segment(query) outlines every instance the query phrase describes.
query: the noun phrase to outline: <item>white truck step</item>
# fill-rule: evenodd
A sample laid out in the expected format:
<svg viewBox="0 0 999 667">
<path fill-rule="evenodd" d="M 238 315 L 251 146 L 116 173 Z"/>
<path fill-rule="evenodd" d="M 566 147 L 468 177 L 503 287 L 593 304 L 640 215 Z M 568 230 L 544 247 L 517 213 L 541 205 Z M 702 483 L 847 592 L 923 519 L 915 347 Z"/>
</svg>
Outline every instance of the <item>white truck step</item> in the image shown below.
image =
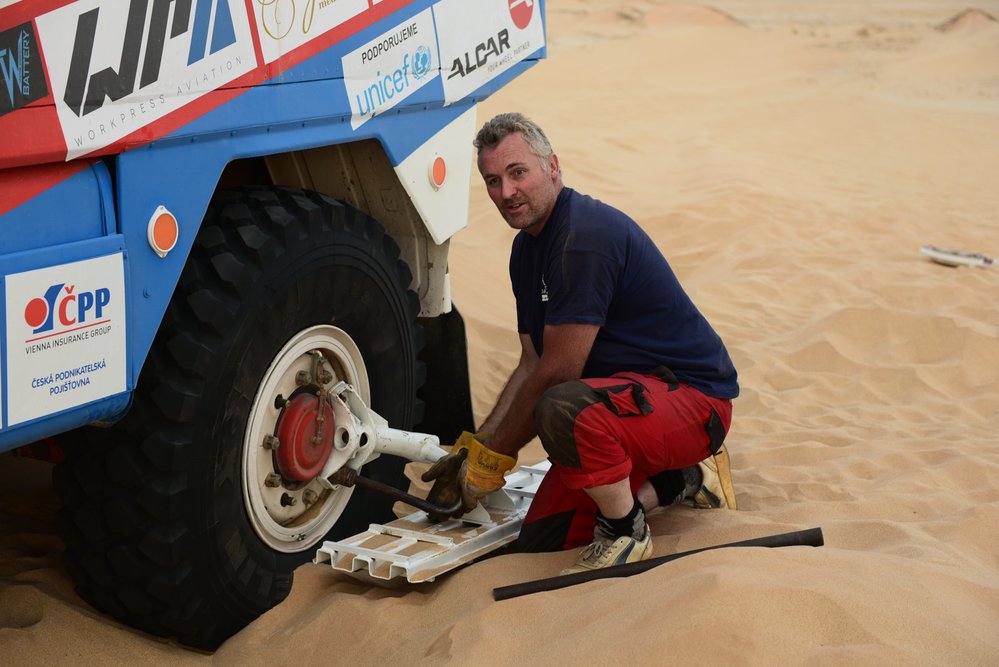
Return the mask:
<svg viewBox="0 0 999 667">
<path fill-rule="evenodd" d="M 461 518 L 433 524 L 425 512 L 419 511 L 383 525 L 373 524 L 363 533 L 338 541 L 327 541 L 318 549 L 314 562 L 318 564 L 329 563 L 335 570 L 364 575 L 383 580 L 404 577 L 411 583 L 432 581 L 439 575 L 463 565 L 516 539 L 539 484 L 550 466 L 548 461 L 521 467 L 508 477 L 505 487 L 487 497 L 481 507 Z"/>
</svg>

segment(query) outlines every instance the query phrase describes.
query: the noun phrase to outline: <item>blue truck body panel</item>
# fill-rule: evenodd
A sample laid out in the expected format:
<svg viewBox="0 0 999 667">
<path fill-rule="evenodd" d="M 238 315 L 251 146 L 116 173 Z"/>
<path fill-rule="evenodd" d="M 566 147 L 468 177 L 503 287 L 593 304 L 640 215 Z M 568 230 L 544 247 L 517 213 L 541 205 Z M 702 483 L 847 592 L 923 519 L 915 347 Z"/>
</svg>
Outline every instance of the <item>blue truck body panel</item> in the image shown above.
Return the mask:
<svg viewBox="0 0 999 667">
<path fill-rule="evenodd" d="M 23 58 L 4 73 L 34 71 L 33 92 L 19 79 L 22 107 L 12 93 L 10 111 L 0 106 L 0 131 L 13 140 L 0 160 L 0 206 L 0 366 L 0 451 L 95 421 L 112 419 L 125 409 L 221 173 L 230 161 L 369 139 L 378 140 L 393 166 L 399 165 L 439 131 L 546 55 L 543 39 L 511 61 L 508 34 L 470 44 L 464 55 L 442 63 L 447 45 L 441 30 L 443 11 L 468 11 L 451 0 L 393 0 L 393 11 L 328 44 L 304 42 L 277 59 L 261 63 L 259 24 L 248 26 L 255 36 L 256 62 L 249 73 L 205 93 L 194 102 L 148 127 L 169 129 L 161 134 L 138 131 L 102 145 L 99 137 L 112 123 L 89 132 L 97 140 L 89 154 L 74 158 L 74 134 L 53 122 L 69 92 L 60 99 L 52 70 L 57 54 L 45 51 L 45 29 L 83 19 L 56 20 L 74 9 L 74 2 L 45 2 L 46 16 L 32 16 L 31 3 L 18 3 L 0 12 L 0 59 Z M 56 299 L 28 294 L 28 310 L 7 301 L 27 278 L 45 267 L 73 265 L 86 277 L 94 267 L 106 272 L 108 255 L 121 256 L 122 310 L 116 314 L 125 348 L 119 355 L 123 367 L 111 388 L 80 405 L 42 410 L 19 405 L 22 390 L 9 379 L 31 364 L 26 346 L 50 343 L 40 312 L 46 300 L 53 309 Z M 415 82 L 417 49 L 402 67 L 413 67 L 382 79 L 382 90 L 406 98 L 365 119 L 358 116 L 359 92 L 353 106 L 345 69 L 362 47 L 389 49 L 396 34 L 419 22 L 436 30 L 436 68 L 422 74 L 428 80 L 413 92 L 400 88 Z M 147 238 L 150 214 L 162 205 L 176 217 L 180 231 L 176 247 L 163 258 L 154 251 Z M 204 43 L 205 53 L 235 41 L 239 31 L 204 35 L 203 2 L 195 4 L 190 43 Z M 477 66 L 496 67 L 497 72 L 472 89 L 450 94 L 447 87 Z M 121 122 L 154 110 L 148 105 L 164 103 L 153 97 L 122 106 Z M 48 158 L 61 149 L 67 177 L 37 175 L 38 164 L 62 170 Z M 47 96 L 40 96 L 37 57 L 42 52 L 48 61 Z M 76 307 L 87 302 L 67 283 L 60 294 Z M 78 14 L 91 7 L 105 8 L 109 0 L 83 0 Z M 62 314 L 67 332 L 84 316 Z M 525 4 L 504 0 L 477 0 L 497 7 Z M 56 288 L 41 271 L 37 290 Z M 26 326 L 32 332 L 23 337 L 9 328 Z M 377 2 L 352 21 L 377 11 Z M 228 5 L 236 16 L 241 2 Z M 329 32 L 350 28 L 351 20 Z M 377 98 L 379 91 L 369 87 L 367 95 Z M 218 16 L 212 26 L 226 26 Z"/>
</svg>

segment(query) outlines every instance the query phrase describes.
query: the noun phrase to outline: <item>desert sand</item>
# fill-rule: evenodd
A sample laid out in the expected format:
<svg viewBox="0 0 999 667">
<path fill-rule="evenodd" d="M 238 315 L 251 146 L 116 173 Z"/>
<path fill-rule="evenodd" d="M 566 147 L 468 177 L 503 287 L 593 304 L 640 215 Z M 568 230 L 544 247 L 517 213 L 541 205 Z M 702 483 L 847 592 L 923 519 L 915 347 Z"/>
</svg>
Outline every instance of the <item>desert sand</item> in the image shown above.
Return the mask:
<svg viewBox="0 0 999 667">
<path fill-rule="evenodd" d="M 815 526 L 824 529 L 825 547 L 718 550 L 684 558 L 631 578 L 605 581 L 496 603 L 491 588 L 552 575 L 574 559 L 571 553 L 500 556 L 415 587 L 378 588 L 315 564 L 298 569 L 291 597 L 207 656 L 130 630 L 88 608 L 76 595 L 60 560 L 48 464 L 4 457 L 0 470 L 0 658 L 3 664 L 692 664 L 999 665 L 999 266 L 948 268 L 919 254 L 923 243 L 999 255 L 999 38 L 999 2 L 928 1 L 832 2 L 724 0 L 705 6 L 635 0 L 553 0 L 549 7 L 549 58 L 479 107 L 480 122 L 500 111 L 521 110 L 545 126 L 564 167 L 567 184 L 629 212 L 656 240 L 694 300 L 724 338 L 738 368 L 742 389 L 729 439 L 739 511 L 667 508 L 650 515 L 657 555 Z M 511 233 L 473 177 L 470 225 L 452 244 L 453 295 L 468 324 L 475 410 L 481 420 L 518 357 L 515 320 L 506 270 Z M 529 463 L 545 456 L 536 442 L 521 455 Z"/>
</svg>

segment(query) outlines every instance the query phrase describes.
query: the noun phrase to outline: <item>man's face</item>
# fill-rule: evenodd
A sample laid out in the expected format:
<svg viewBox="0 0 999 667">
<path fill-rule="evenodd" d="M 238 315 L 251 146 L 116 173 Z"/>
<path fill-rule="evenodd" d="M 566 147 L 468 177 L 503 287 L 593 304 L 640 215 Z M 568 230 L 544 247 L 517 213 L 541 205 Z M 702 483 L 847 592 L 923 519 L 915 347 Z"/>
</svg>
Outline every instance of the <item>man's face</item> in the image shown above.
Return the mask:
<svg viewBox="0 0 999 667">
<path fill-rule="evenodd" d="M 529 146 L 520 133 L 514 133 L 505 137 L 493 148 L 483 148 L 478 154 L 478 166 L 490 197 L 503 217 L 512 228 L 526 231 L 535 236 L 541 231 L 553 208 L 561 186 L 558 158 L 553 154 L 547 161 L 547 172 L 541 159 L 531 151 Z"/>
</svg>

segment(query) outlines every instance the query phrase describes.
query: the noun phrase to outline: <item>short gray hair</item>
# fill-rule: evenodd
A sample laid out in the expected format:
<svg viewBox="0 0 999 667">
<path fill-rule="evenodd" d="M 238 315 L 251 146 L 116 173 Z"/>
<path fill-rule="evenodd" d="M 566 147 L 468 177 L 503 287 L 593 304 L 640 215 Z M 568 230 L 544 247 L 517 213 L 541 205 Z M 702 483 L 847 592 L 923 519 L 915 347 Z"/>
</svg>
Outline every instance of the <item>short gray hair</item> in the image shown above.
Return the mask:
<svg viewBox="0 0 999 667">
<path fill-rule="evenodd" d="M 521 134 L 532 152 L 541 160 L 543 165 L 547 165 L 548 160 L 554 153 L 550 143 L 540 126 L 522 114 L 517 112 L 500 113 L 484 124 L 474 139 L 473 144 L 477 151 L 495 148 L 502 140 L 511 134 L 517 133 Z"/>
</svg>

